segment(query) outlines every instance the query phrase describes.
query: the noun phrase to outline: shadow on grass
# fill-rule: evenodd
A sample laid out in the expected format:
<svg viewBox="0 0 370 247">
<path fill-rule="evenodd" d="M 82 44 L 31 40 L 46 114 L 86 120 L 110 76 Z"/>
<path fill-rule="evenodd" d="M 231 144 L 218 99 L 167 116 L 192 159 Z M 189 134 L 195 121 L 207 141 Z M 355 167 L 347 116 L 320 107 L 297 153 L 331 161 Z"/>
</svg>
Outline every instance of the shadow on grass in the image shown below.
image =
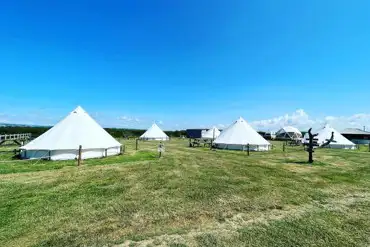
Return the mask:
<svg viewBox="0 0 370 247">
<path fill-rule="evenodd" d="M 314 163 L 309 163 L 308 161 L 298 160 L 285 160 L 284 163 L 291 164 L 303 165 L 312 166 L 312 165 L 317 166 L 326 166 L 327 164 L 323 162 L 317 161 L 312 162 Z"/>
</svg>

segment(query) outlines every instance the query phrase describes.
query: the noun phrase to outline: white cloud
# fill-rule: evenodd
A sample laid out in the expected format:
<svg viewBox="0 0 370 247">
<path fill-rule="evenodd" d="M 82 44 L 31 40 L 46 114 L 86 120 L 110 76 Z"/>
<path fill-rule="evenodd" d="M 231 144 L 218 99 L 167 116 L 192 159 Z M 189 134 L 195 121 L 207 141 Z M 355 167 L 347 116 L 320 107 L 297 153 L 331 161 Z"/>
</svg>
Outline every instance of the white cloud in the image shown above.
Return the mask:
<svg viewBox="0 0 370 247">
<path fill-rule="evenodd" d="M 333 121 L 338 118 L 333 116 L 332 116 L 328 116 L 324 118 L 326 122 L 327 121 L 328 122 Z"/>
<path fill-rule="evenodd" d="M 314 124 L 315 120 L 311 119 L 306 112 L 302 109 L 297 110 L 291 114 L 285 114 L 285 115 L 269 119 L 262 120 L 251 122 L 251 125 L 258 129 L 265 130 L 275 130 L 287 125 L 290 125 L 298 127 L 306 127 Z"/>
<path fill-rule="evenodd" d="M 136 122 L 138 123 L 142 121 L 138 118 L 136 117 L 124 116 L 126 115 L 117 117 L 117 121 L 118 120 L 125 122 Z"/>
<path fill-rule="evenodd" d="M 295 111 L 282 115 L 251 122 L 250 123 L 256 130 L 275 131 L 284 126 L 290 125 L 296 127 L 301 130 L 306 130 L 311 127 L 315 129 L 321 127 L 326 123 L 330 124 L 335 128 L 340 131 L 346 128 L 358 128 L 362 129 L 365 125 L 367 130 L 370 130 L 370 113 L 359 113 L 348 116 L 325 116 L 318 118 L 305 112 L 302 108 Z M 127 128 L 144 129 L 151 125 L 153 117 L 143 115 L 139 116 L 121 115 L 115 112 L 110 114 L 104 113 L 93 112 L 92 116 L 95 116 L 98 123 L 105 127 L 116 127 Z M 61 115 L 58 113 L 53 116 L 51 111 L 45 112 L 29 112 L 25 114 L 19 114 L 12 112 L 7 113 L 2 111 L 0 114 L 0 123 L 28 124 L 47 125 L 53 125 L 65 117 L 65 115 Z M 191 123 L 188 121 L 182 121 L 170 122 L 174 120 L 165 120 L 167 119 L 155 121 L 160 125 L 164 125 L 164 121 L 166 121 L 165 129 L 182 129 L 198 127 L 199 128 L 209 128 L 215 125 L 220 129 L 225 129 L 230 123 L 223 123 L 223 118 L 216 120 L 202 122 L 202 120 L 194 118 Z"/>
<path fill-rule="evenodd" d="M 118 120 L 127 121 L 129 122 L 133 120 L 133 118 L 126 116 L 121 116 L 117 117 Z"/>
<path fill-rule="evenodd" d="M 363 129 L 364 125 L 367 130 L 370 130 L 370 114 L 366 114 L 363 113 L 359 114 L 355 114 L 351 116 L 347 117 L 343 116 L 337 117 L 330 122 L 329 123 L 333 125 L 335 124 L 339 124 L 344 126 L 347 127 L 358 128 Z"/>
<path fill-rule="evenodd" d="M 325 123 L 329 124 L 340 131 L 344 129 L 349 127 L 356 128 L 363 128 L 364 125 L 368 129 L 370 129 L 370 114 L 355 114 L 351 116 L 327 116 L 323 118 L 313 118 L 308 115 L 303 109 L 299 109 L 291 114 L 285 114 L 285 115 L 268 119 L 250 122 L 252 126 L 259 130 L 268 130 L 275 131 L 279 129 L 284 126 L 290 125 L 298 128 L 302 130 L 305 130 L 311 127 L 316 128 L 322 127 Z"/>
<path fill-rule="evenodd" d="M 0 123 L 13 124 L 35 125 L 53 125 L 55 121 L 55 117 L 50 116 L 46 116 L 42 114 L 38 114 L 33 112 L 29 112 L 25 114 L 19 114 L 19 115 L 12 113 L 6 114 L 8 113 L 1 113 L 0 116 Z"/>
</svg>

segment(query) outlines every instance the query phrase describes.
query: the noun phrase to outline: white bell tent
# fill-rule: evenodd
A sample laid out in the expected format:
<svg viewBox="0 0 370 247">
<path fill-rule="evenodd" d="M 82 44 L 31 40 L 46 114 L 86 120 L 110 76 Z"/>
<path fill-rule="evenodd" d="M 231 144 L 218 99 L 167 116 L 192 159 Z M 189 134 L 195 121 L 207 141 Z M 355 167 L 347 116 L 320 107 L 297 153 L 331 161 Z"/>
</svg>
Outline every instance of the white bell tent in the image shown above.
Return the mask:
<svg viewBox="0 0 370 247">
<path fill-rule="evenodd" d="M 318 139 L 318 144 L 321 145 L 328 141 L 331 137 L 332 132 L 334 132 L 334 142 L 332 142 L 327 146 L 325 147 L 329 148 L 350 149 L 355 149 L 356 145 L 350 141 L 341 134 L 336 130 L 327 124 L 325 127 L 317 131 L 312 131 L 312 135 L 318 133 L 318 136 L 314 137 Z M 309 136 L 307 132 L 302 140 L 302 143 L 308 143 L 309 141 Z"/>
<path fill-rule="evenodd" d="M 302 133 L 296 128 L 291 126 L 287 126 L 282 128 L 277 132 L 276 133 L 276 139 L 285 140 L 299 140 L 303 138 Z"/>
<path fill-rule="evenodd" d="M 120 153 L 121 144 L 117 141 L 107 132 L 79 106 L 66 117 L 50 129 L 34 140 L 21 147 L 21 157 L 27 159 L 38 159 L 42 158 L 54 160 L 65 160 L 74 159 L 78 158 L 79 148 L 81 144 L 81 159 L 94 158 L 116 155 Z"/>
<path fill-rule="evenodd" d="M 250 150 L 255 151 L 266 151 L 270 149 L 271 144 L 267 141 L 248 124 L 244 119 L 240 117 L 240 118 L 233 123 L 229 127 L 222 131 L 218 138 L 214 141 L 215 147 L 222 149 L 241 150 L 245 150 L 247 145 L 249 144 Z"/>
<path fill-rule="evenodd" d="M 143 135 L 141 135 L 139 139 L 146 140 L 158 140 L 165 141 L 169 140 L 169 137 L 159 128 L 157 124 L 154 123 Z"/>
<path fill-rule="evenodd" d="M 208 130 L 209 131 L 202 132 L 202 139 L 211 140 L 215 140 L 220 134 L 221 133 L 217 127 L 214 127 Z"/>
</svg>

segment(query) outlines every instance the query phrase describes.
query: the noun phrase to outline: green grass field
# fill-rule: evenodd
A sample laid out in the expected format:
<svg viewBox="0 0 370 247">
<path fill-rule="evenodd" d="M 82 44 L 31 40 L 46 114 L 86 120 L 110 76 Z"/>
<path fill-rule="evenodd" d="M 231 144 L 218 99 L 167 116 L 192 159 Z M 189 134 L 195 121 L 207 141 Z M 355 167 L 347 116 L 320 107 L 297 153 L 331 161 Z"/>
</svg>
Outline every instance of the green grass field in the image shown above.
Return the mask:
<svg viewBox="0 0 370 247">
<path fill-rule="evenodd" d="M 281 143 L 275 142 L 275 148 L 269 152 L 253 152 L 248 157 L 245 152 L 220 150 L 212 151 L 207 148 L 187 148 L 187 140 L 173 140 L 166 144 L 166 152 L 162 158 L 157 158 L 157 142 L 140 142 L 138 151 L 134 150 L 134 141 L 126 141 L 126 151 L 124 155 L 101 159 L 85 160 L 82 166 L 76 167 L 76 161 L 28 161 L 12 160 L 12 153 L 0 153 L 0 246 L 183 246 L 370 246 L 370 152 L 365 148 L 356 151 L 320 149 L 314 153 L 315 162 L 312 166 L 307 164 L 307 154 L 302 147 L 288 147 L 283 153 Z M 4 147 L 0 151 L 11 150 L 15 147 Z"/>
</svg>

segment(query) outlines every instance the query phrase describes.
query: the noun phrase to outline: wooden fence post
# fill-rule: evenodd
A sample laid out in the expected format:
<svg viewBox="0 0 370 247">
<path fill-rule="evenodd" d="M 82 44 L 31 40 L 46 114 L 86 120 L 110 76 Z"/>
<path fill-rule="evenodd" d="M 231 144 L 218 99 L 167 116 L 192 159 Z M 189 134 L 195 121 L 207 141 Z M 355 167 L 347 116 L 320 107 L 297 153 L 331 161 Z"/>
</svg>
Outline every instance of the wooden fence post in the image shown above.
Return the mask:
<svg viewBox="0 0 370 247">
<path fill-rule="evenodd" d="M 251 145 L 247 144 L 247 154 L 249 157 L 250 153 L 250 146 Z"/>
<path fill-rule="evenodd" d="M 285 143 L 283 143 L 283 152 L 285 152 Z"/>
<path fill-rule="evenodd" d="M 136 139 L 136 150 L 138 150 L 138 139 Z"/>
<path fill-rule="evenodd" d="M 78 161 L 77 165 L 80 166 L 81 162 L 82 148 L 81 144 L 80 146 L 79 144 L 78 157 Z"/>
<path fill-rule="evenodd" d="M 160 144 L 158 146 L 159 158 L 161 158 L 162 154 L 162 153 L 164 150 L 164 146 L 161 141 Z"/>
</svg>

